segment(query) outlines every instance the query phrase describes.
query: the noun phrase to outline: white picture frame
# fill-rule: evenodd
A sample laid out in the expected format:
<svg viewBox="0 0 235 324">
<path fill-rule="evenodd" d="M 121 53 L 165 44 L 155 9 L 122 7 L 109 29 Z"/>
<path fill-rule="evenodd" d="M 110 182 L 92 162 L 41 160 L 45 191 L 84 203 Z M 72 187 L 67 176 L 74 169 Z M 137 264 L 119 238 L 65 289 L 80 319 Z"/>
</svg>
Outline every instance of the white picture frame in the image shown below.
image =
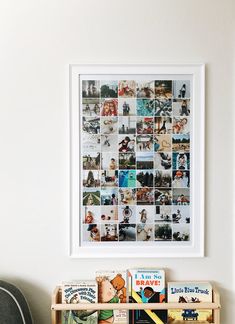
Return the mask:
<svg viewBox="0 0 235 324">
<path fill-rule="evenodd" d="M 71 64 L 69 67 L 69 94 L 70 116 L 70 226 L 70 240 L 69 255 L 74 258 L 129 258 L 172 257 L 204 257 L 204 185 L 205 131 L 205 64 L 199 64 L 130 64 L 126 65 L 116 64 Z M 96 80 L 96 76 L 98 78 L 112 80 L 129 80 L 128 77 L 132 76 L 134 80 L 154 80 L 156 86 L 156 80 L 172 80 L 172 84 L 178 80 L 190 80 L 190 86 L 190 177 L 190 237 L 189 241 L 178 241 L 176 235 L 176 240 L 166 241 L 137 242 L 111 242 L 87 243 L 83 242 L 82 233 L 82 229 L 83 225 L 81 220 L 82 210 L 83 189 L 81 183 L 82 172 L 81 171 L 81 165 L 83 157 L 81 151 L 82 141 L 81 117 L 82 111 L 82 80 Z M 179 100 L 175 94 L 174 100 Z"/>
</svg>

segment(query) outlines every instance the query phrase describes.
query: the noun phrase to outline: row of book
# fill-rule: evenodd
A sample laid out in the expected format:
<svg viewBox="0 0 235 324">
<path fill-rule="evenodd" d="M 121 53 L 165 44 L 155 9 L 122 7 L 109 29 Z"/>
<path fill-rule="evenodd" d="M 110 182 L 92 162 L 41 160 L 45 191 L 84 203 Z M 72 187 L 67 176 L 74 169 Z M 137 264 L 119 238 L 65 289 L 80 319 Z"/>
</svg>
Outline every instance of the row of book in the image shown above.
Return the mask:
<svg viewBox="0 0 235 324">
<path fill-rule="evenodd" d="M 62 312 L 62 324 L 97 324 L 164 324 L 169 323 L 173 324 L 185 321 L 194 320 L 202 321 L 212 323 L 212 310 L 203 309 L 197 310 L 196 304 L 202 302 L 212 302 L 212 287 L 210 283 L 206 282 L 168 282 L 167 289 L 165 283 L 165 274 L 164 270 L 150 269 L 131 269 L 127 271 L 96 271 L 96 280 L 67 282 L 62 284 L 62 303 L 117 303 L 156 303 L 173 302 L 192 303 L 192 308 L 185 310 L 176 309 L 168 310 L 104 310 L 71 310 Z"/>
</svg>

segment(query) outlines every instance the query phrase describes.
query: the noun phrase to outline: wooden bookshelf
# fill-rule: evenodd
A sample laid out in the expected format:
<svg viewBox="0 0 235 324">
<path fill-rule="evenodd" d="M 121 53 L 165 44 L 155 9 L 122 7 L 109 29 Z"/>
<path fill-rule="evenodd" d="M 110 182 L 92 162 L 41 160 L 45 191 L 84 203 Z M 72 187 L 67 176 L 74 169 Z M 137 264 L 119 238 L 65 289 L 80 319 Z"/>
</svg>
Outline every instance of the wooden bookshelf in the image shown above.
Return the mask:
<svg viewBox="0 0 235 324">
<path fill-rule="evenodd" d="M 192 309 L 192 303 L 146 303 L 140 304 L 136 303 L 108 304 L 97 303 L 95 304 L 85 304 L 85 309 L 87 310 L 116 309 L 114 310 L 121 309 L 132 310 L 139 309 L 137 310 L 152 309 L 164 310 L 167 309 Z M 51 313 L 52 319 L 52 324 L 61 324 L 61 311 L 70 310 L 84 310 L 84 304 L 61 304 L 61 287 L 57 286 L 54 291 L 52 295 Z M 218 291 L 213 287 L 213 302 L 205 302 L 197 303 L 196 309 L 213 309 L 213 323 L 209 324 L 220 324 L 220 307 L 221 309 L 220 300 L 220 296 Z M 203 323 L 209 323 L 207 322 L 192 321 L 196 324 Z M 186 323 L 188 321 L 182 321 L 182 323 Z M 177 324 L 181 322 L 177 321 Z"/>
</svg>

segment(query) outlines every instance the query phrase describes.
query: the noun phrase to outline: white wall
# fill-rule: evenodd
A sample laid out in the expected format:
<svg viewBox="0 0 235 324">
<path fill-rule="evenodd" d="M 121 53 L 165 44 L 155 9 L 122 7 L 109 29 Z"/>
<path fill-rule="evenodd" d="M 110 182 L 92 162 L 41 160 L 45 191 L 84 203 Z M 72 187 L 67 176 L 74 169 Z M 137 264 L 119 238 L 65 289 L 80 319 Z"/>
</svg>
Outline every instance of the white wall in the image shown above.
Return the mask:
<svg viewBox="0 0 235 324">
<path fill-rule="evenodd" d="M 93 278 L 95 269 L 147 266 L 164 267 L 167 271 L 168 279 L 175 280 L 201 279 L 214 281 L 221 291 L 222 299 L 222 324 L 231 324 L 235 314 L 232 314 L 235 302 L 232 284 L 234 252 L 232 248 L 234 232 L 233 225 L 233 153 L 234 87 L 232 76 L 234 69 L 234 18 L 235 4 L 233 0 L 177 0 L 173 1 L 147 0 L 121 0 L 117 1 L 99 0 L 80 1 L 76 0 L 1 0 L 0 5 L 0 146 L 1 153 L 0 186 L 1 197 L 0 210 L 0 277 L 18 285 L 24 292 L 30 304 L 36 324 L 46 324 L 50 322 L 50 294 L 55 285 L 64 280 Z M 68 258 L 69 176 L 69 116 L 66 89 L 67 84 L 66 65 L 72 62 L 106 63 L 110 62 L 171 63 L 205 62 L 207 66 L 206 97 L 206 257 L 201 259 L 115 260 L 73 260 Z"/>
</svg>

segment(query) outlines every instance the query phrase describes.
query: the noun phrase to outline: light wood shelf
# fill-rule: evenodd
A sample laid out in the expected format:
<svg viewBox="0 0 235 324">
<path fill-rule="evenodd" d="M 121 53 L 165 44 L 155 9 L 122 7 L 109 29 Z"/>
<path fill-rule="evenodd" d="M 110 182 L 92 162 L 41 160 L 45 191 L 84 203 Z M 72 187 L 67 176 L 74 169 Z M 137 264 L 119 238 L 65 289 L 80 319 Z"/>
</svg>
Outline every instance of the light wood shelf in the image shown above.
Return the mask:
<svg viewBox="0 0 235 324">
<path fill-rule="evenodd" d="M 52 295 L 51 313 L 52 317 L 52 324 L 61 324 L 61 311 L 70 310 L 92 310 L 111 309 L 116 310 L 121 309 L 132 310 L 139 309 L 137 310 L 152 309 L 158 310 L 177 309 L 192 309 L 192 304 L 190 303 L 145 303 L 141 304 L 135 303 L 122 303 L 104 304 L 100 303 L 92 304 L 61 304 L 61 287 L 57 286 L 54 291 Z M 207 302 L 197 303 L 195 309 L 213 309 L 213 321 L 215 322 L 209 324 L 220 324 L 220 307 L 221 309 L 220 300 L 220 296 L 217 290 L 214 287 L 213 292 L 213 302 Z M 206 323 L 206 322 L 193 321 L 193 323 Z M 183 320 L 182 323 L 186 323 Z"/>
</svg>

